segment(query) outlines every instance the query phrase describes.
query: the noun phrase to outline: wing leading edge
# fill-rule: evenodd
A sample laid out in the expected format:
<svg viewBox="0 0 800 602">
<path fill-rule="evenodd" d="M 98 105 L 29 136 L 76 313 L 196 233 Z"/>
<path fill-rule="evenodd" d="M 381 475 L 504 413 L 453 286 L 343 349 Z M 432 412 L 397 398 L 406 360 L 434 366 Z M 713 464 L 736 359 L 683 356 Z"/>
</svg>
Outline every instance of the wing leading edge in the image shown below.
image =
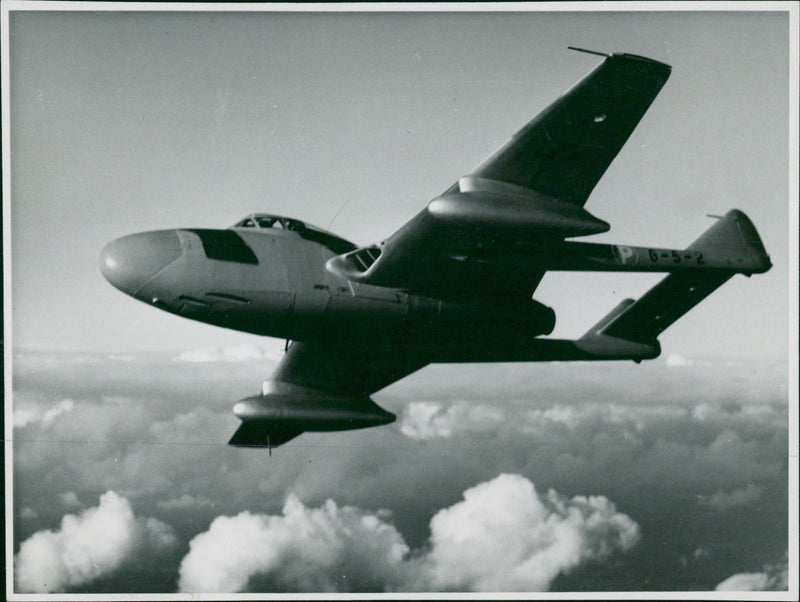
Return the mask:
<svg viewBox="0 0 800 602">
<path fill-rule="evenodd" d="M 508 143 L 460 180 L 383 243 L 355 250 L 331 259 L 327 267 L 332 272 L 357 282 L 429 293 L 469 291 L 531 295 L 545 272 L 531 264 L 530 256 L 572 237 L 608 231 L 609 225 L 582 209 L 587 198 L 669 77 L 671 67 L 660 62 L 630 54 L 613 54 L 519 131 Z"/>
<path fill-rule="evenodd" d="M 471 176 L 517 185 L 570 204 L 582 206 L 595 186 L 627 140 L 669 77 L 671 70 L 669 65 L 641 56 L 621 53 L 609 55 L 600 65 L 514 135 L 510 141 L 475 169 Z"/>
</svg>

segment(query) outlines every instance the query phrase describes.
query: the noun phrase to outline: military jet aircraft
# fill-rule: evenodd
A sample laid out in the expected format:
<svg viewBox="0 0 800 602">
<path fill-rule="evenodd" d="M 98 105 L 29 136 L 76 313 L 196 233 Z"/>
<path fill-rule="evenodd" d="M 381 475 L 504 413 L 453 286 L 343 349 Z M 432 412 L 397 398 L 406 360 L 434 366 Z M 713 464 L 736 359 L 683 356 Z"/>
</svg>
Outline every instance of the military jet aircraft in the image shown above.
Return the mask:
<svg viewBox="0 0 800 602">
<path fill-rule="evenodd" d="M 583 209 L 587 198 L 665 83 L 672 67 L 655 60 L 626 53 L 603 54 L 603 62 L 519 131 L 503 147 L 437 197 L 405 225 L 380 243 L 360 247 L 331 233 L 294 218 L 254 213 L 227 229 L 190 228 L 139 233 L 117 239 L 102 249 L 99 268 L 112 285 L 142 302 L 183 317 L 239 331 L 287 339 L 287 351 L 260 394 L 239 401 L 232 410 L 242 422 L 229 443 L 236 446 L 277 447 L 306 431 L 334 431 L 384 425 L 396 418 L 372 401 L 369 395 L 431 363 L 654 359 L 660 354 L 659 334 L 735 274 L 764 273 L 772 265 L 755 228 L 744 212 L 731 209 L 685 250 L 578 242 L 569 239 L 608 231 L 610 225 Z M 577 340 L 546 338 L 555 325 L 555 312 L 532 297 L 547 270 L 661 272 L 669 274 L 638 300 L 625 299 Z"/>
</svg>

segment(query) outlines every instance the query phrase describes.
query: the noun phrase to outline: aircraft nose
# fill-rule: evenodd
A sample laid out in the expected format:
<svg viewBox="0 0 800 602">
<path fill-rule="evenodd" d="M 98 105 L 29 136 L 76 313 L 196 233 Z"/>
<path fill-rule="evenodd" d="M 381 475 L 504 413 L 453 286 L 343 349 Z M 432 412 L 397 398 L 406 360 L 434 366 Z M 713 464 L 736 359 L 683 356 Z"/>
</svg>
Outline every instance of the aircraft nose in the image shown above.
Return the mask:
<svg viewBox="0 0 800 602">
<path fill-rule="evenodd" d="M 162 269 L 177 259 L 182 255 L 181 242 L 175 230 L 138 233 L 117 239 L 104 246 L 100 256 L 100 270 L 108 282 L 123 292 L 132 295 L 148 280 Z"/>
</svg>

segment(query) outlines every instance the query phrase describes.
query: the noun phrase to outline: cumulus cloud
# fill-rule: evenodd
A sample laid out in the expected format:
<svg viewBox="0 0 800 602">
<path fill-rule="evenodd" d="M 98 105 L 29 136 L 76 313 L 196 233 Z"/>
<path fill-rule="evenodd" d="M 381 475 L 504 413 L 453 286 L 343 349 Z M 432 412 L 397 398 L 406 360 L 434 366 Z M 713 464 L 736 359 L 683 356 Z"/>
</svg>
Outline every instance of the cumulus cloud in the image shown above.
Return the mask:
<svg viewBox="0 0 800 602">
<path fill-rule="evenodd" d="M 221 348 L 219 347 L 208 347 L 186 351 L 173 358 L 178 361 L 191 362 L 239 362 L 263 360 L 277 360 L 282 356 L 283 352 L 276 349 L 267 349 L 251 344 L 243 344 L 239 345 Z"/>
<path fill-rule="evenodd" d="M 357 589 L 376 589 L 396 579 L 408 548 L 399 532 L 376 514 L 370 514 L 353 507 L 340 507 L 330 499 L 321 508 L 306 508 L 296 496 L 290 495 L 280 516 L 258 515 L 244 512 L 232 517 L 220 516 L 213 521 L 208 531 L 196 536 L 190 543 L 190 550 L 180 566 L 179 589 L 184 592 L 242 592 L 255 575 L 267 577 L 266 588 L 329 591 Z"/>
<path fill-rule="evenodd" d="M 427 545 L 413 553 L 400 533 L 386 520 L 387 516 L 380 512 L 373 514 L 354 507 L 340 507 L 330 499 L 320 508 L 308 508 L 295 496 L 288 497 L 281 516 L 259 515 L 244 512 L 232 517 L 222 516 L 213 521 L 208 531 L 190 541 L 190 551 L 181 563 L 179 586 L 182 592 L 243 592 L 254 579 L 270 590 L 335 591 L 417 590 L 530 591 L 548 589 L 554 578 L 588 560 L 604 558 L 615 551 L 629 550 L 639 539 L 639 527 L 626 515 L 618 512 L 607 498 L 600 496 L 566 498 L 551 490 L 546 494 L 538 494 L 532 482 L 519 475 L 505 474 L 465 491 L 462 501 L 438 512 L 430 521 L 431 536 Z"/>
<path fill-rule="evenodd" d="M 544 591 L 559 573 L 567 572 L 586 560 L 604 557 L 617 550 L 629 550 L 639 539 L 639 527 L 626 515 L 618 512 L 607 498 L 600 496 L 566 498 L 551 490 L 545 495 L 538 494 L 530 481 L 518 475 L 505 474 L 464 492 L 464 500 L 436 514 L 431 521 L 431 551 L 429 555 L 434 585 L 439 589 L 461 589 L 477 591 Z"/>
<path fill-rule="evenodd" d="M 738 573 L 726 579 L 717 585 L 715 591 L 767 591 L 788 590 L 788 560 L 785 558 L 783 564 L 769 565 L 761 572 L 751 573 Z"/>
<path fill-rule="evenodd" d="M 174 546 L 177 541 L 170 527 L 162 522 L 152 518 L 136 518 L 128 500 L 111 490 L 100 496 L 98 506 L 86 510 L 78 515 L 67 514 L 63 517 L 59 529 L 38 531 L 22 543 L 15 559 L 14 569 L 17 589 L 24 592 L 45 593 L 61 591 L 93 581 L 114 571 L 138 554 L 155 552 Z"/>
</svg>

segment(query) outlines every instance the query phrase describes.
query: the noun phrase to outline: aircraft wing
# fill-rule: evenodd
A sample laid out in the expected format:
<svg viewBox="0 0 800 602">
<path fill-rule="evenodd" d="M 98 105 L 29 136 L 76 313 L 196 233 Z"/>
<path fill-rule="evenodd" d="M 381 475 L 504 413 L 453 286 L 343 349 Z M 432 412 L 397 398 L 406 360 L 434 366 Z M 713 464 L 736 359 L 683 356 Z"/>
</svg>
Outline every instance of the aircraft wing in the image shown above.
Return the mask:
<svg viewBox="0 0 800 602">
<path fill-rule="evenodd" d="M 275 382 L 305 387 L 349 397 L 365 397 L 414 372 L 429 363 L 404 346 L 392 344 L 364 346 L 352 343 L 318 342 L 300 342 L 295 341 L 290 346 L 271 378 Z"/>
<path fill-rule="evenodd" d="M 504 292 L 531 295 L 545 271 L 532 267 L 529 256 L 571 237 L 608 231 L 609 225 L 582 209 L 589 195 L 632 132 L 668 78 L 671 68 L 663 63 L 630 54 L 613 54 L 518 132 L 504 146 L 433 201 L 413 219 L 382 243 L 337 256 L 328 263 L 329 270 L 354 281 L 421 292 Z"/>
<path fill-rule="evenodd" d="M 473 177 L 509 183 L 543 194 L 550 198 L 574 205 L 583 206 L 592 190 L 623 146 L 668 78 L 671 70 L 669 66 L 651 59 L 629 54 L 614 54 L 532 120 L 506 144 L 471 173 Z"/>
<path fill-rule="evenodd" d="M 428 364 L 430 360 L 407 347 L 388 345 L 365 346 L 332 342 L 293 342 L 264 388 L 262 395 L 242 400 L 234 408 L 234 412 L 243 422 L 230 441 L 229 445 L 249 447 L 276 447 L 307 431 L 347 430 L 386 424 L 394 420 L 395 416 L 379 407 L 369 398 L 370 394 L 381 389 Z"/>
</svg>

